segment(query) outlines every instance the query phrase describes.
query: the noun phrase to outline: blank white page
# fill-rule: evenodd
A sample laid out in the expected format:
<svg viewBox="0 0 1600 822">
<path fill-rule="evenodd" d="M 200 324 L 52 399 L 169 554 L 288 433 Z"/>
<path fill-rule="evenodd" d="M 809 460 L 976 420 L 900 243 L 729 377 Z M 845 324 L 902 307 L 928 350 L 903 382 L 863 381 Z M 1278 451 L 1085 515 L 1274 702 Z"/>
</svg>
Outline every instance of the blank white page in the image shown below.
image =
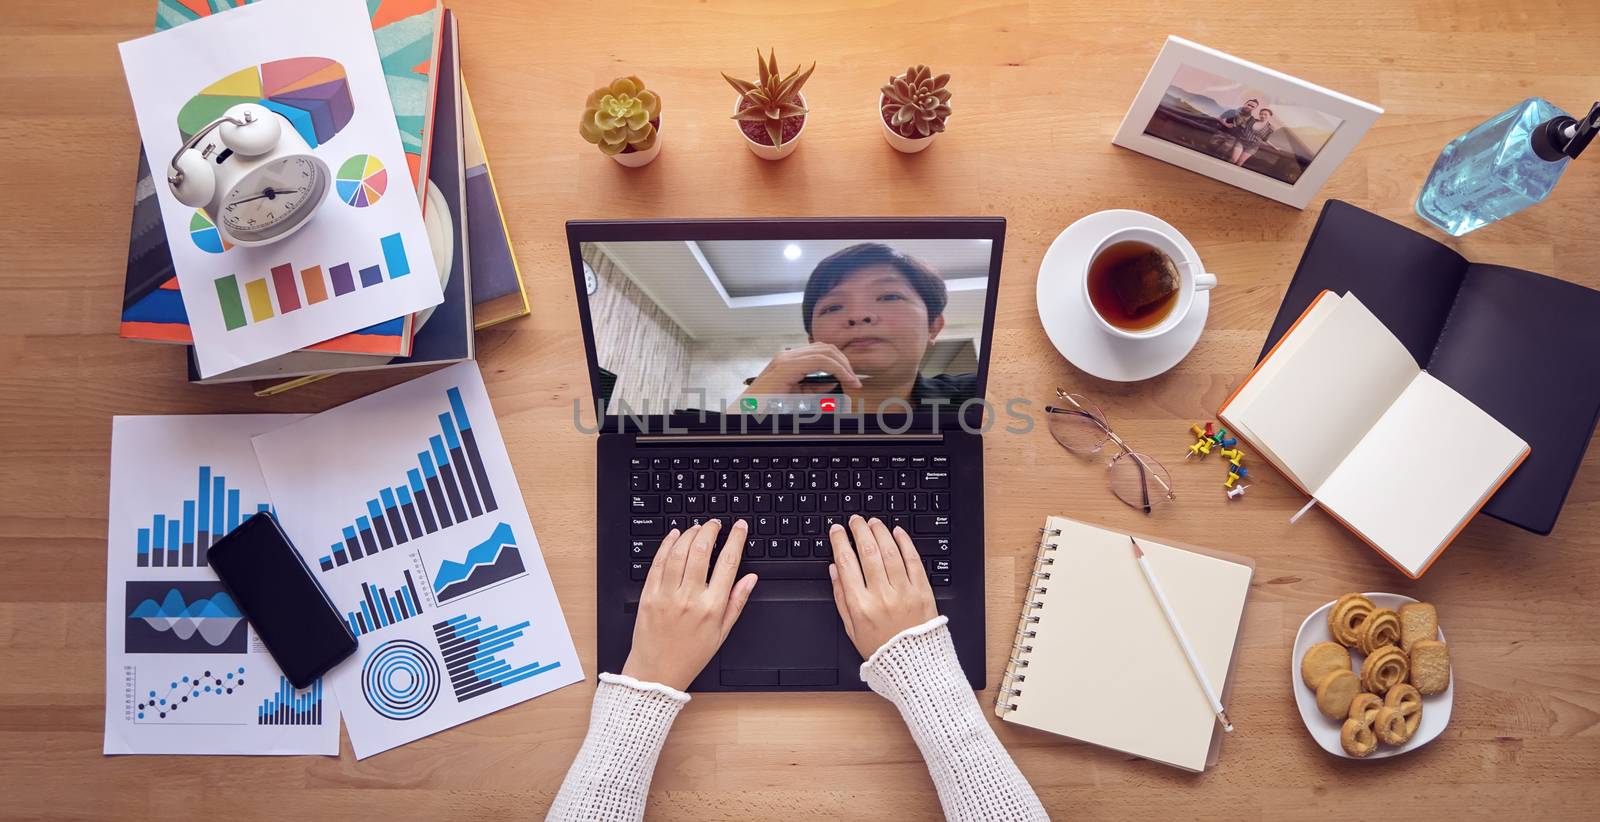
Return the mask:
<svg viewBox="0 0 1600 822">
<path fill-rule="evenodd" d="M 1396 337 L 1352 294 L 1346 294 L 1319 324 L 1307 330 L 1281 364 L 1275 367 L 1259 389 L 1242 409 L 1230 405 L 1226 416 L 1257 446 L 1268 451 L 1308 490 L 1319 487 L 1421 370 Z"/>
<path fill-rule="evenodd" d="M 1027 664 L 1014 711 L 1003 714 L 1006 720 L 1195 771 L 1204 770 L 1217 721 L 1135 559 L 1128 536 L 1060 517 L 1049 517 L 1046 527 L 1059 530 L 1048 581 L 1036 583 L 1048 590 L 1032 597 L 1041 603 Z M 1253 572 L 1250 567 L 1141 539 L 1140 544 L 1209 679 L 1219 693 L 1223 690 Z"/>
<path fill-rule="evenodd" d="M 1414 577 L 1445 545 L 1461 524 L 1474 513 L 1529 448 L 1522 439 L 1450 387 L 1424 372 L 1415 379 L 1313 496 Z"/>
</svg>

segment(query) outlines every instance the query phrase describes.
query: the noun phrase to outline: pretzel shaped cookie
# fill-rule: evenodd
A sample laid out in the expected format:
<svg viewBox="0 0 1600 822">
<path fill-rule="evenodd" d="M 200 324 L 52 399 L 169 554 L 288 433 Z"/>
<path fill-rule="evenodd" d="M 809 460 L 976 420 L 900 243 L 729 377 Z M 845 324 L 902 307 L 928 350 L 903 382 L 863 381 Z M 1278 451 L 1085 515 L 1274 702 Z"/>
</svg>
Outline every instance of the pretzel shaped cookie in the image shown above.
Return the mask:
<svg viewBox="0 0 1600 822">
<path fill-rule="evenodd" d="M 1422 713 L 1422 701 L 1420 692 L 1413 686 L 1401 682 L 1390 689 L 1383 701 L 1383 706 L 1377 710 L 1374 720 L 1375 732 L 1382 743 L 1393 745 L 1402 745 L 1412 737 L 1419 726 Z"/>
<path fill-rule="evenodd" d="M 1360 628 L 1376 609 L 1375 605 L 1366 597 L 1358 593 L 1350 593 L 1340 597 L 1328 611 L 1329 630 L 1334 640 L 1347 647 L 1354 647 L 1358 641 Z"/>
<path fill-rule="evenodd" d="M 1372 693 L 1361 693 L 1351 703 L 1348 717 L 1341 727 L 1340 739 L 1342 748 L 1351 756 L 1360 758 L 1370 755 L 1378 746 L 1378 736 L 1373 726 L 1383 708 L 1381 699 Z"/>
<path fill-rule="evenodd" d="M 1364 620 L 1357 632 L 1357 648 L 1364 654 L 1372 654 L 1376 649 L 1385 645 L 1397 645 L 1399 641 L 1401 625 L 1397 612 L 1390 609 L 1376 609 Z"/>
<path fill-rule="evenodd" d="M 1363 689 L 1374 694 L 1387 693 L 1396 685 L 1404 682 L 1409 672 L 1409 662 L 1406 654 L 1395 645 L 1386 645 L 1376 649 L 1367 656 L 1361 667 L 1360 677 Z"/>
</svg>

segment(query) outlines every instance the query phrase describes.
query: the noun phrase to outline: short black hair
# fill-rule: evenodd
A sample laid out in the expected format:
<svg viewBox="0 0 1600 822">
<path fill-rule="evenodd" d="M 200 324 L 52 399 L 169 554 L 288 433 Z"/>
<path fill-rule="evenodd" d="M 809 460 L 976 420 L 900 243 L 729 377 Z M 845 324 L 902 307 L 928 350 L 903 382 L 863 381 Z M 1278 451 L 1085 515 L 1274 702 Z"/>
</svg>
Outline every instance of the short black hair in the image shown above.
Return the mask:
<svg viewBox="0 0 1600 822">
<path fill-rule="evenodd" d="M 1250 98 L 1243 102 L 1248 103 L 1255 103 L 1260 104 L 1259 100 L 1255 98 Z"/>
<path fill-rule="evenodd" d="M 930 266 L 881 243 L 870 242 L 853 245 L 834 253 L 818 263 L 807 280 L 802 301 L 803 321 L 808 337 L 812 330 L 812 316 L 817 303 L 840 284 L 861 269 L 877 265 L 888 265 L 902 275 L 917 293 L 926 306 L 930 323 L 935 318 L 941 316 L 948 300 L 946 284 Z"/>
</svg>

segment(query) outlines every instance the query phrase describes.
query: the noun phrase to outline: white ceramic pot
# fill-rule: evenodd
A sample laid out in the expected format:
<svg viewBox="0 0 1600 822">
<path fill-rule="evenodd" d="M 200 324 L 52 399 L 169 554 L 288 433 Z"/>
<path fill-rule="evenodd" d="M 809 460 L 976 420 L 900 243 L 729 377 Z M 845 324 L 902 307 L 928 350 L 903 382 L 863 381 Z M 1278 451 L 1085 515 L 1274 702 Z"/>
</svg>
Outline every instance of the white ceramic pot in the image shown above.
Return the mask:
<svg viewBox="0 0 1600 822">
<path fill-rule="evenodd" d="M 741 137 L 752 152 L 763 159 L 770 160 L 779 160 L 794 152 L 809 122 L 809 113 L 803 120 L 800 129 L 792 139 L 786 142 L 780 148 L 755 142 L 749 138 L 735 120 L 735 127 Z M 734 115 L 739 112 L 739 104 L 742 98 L 736 96 L 733 106 Z M 803 93 L 799 95 L 802 107 L 806 106 Z"/>
<path fill-rule="evenodd" d="M 886 140 L 892 147 L 903 153 L 918 153 L 929 147 L 938 133 L 934 133 L 924 138 L 909 138 L 902 135 L 892 129 L 882 115 L 882 110 L 886 98 L 880 92 L 880 100 L 875 113 Z"/>
<path fill-rule="evenodd" d="M 623 166 L 636 168 L 647 165 L 657 157 L 661 149 L 663 141 L 659 126 L 664 123 L 664 111 L 657 115 L 658 132 L 656 138 L 651 148 L 643 151 L 621 153 L 609 156 Z"/>
</svg>

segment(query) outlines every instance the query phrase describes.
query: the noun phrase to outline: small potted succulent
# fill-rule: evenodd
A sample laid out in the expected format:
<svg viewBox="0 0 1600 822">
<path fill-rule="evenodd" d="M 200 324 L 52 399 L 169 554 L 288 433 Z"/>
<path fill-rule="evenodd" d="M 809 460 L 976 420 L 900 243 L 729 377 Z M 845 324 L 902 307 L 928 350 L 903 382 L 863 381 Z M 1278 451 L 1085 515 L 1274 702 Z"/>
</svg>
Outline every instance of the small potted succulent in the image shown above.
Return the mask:
<svg viewBox="0 0 1600 822">
<path fill-rule="evenodd" d="M 889 80 L 881 89 L 879 108 L 885 139 L 896 149 L 905 153 L 917 153 L 927 148 L 937 134 L 945 130 L 945 123 L 951 112 L 950 99 L 951 93 L 947 87 L 950 74 L 933 75 L 926 65 L 916 65 Z"/>
<path fill-rule="evenodd" d="M 758 53 L 758 81 L 753 83 L 721 74 L 740 95 L 735 99 L 733 116 L 747 145 L 757 156 L 770 160 L 782 159 L 792 153 L 804 128 L 809 113 L 800 90 L 815 69 L 815 64 L 802 73 L 799 66 L 787 76 L 780 76 L 774 52 L 769 50 L 769 57 L 763 60 Z"/>
<path fill-rule="evenodd" d="M 661 101 L 658 95 L 646 89 L 644 83 L 636 76 L 618 77 L 609 84 L 589 94 L 580 126 L 580 134 L 587 142 L 597 145 L 602 152 L 624 166 L 641 167 L 653 161 L 660 151 Z"/>
</svg>

